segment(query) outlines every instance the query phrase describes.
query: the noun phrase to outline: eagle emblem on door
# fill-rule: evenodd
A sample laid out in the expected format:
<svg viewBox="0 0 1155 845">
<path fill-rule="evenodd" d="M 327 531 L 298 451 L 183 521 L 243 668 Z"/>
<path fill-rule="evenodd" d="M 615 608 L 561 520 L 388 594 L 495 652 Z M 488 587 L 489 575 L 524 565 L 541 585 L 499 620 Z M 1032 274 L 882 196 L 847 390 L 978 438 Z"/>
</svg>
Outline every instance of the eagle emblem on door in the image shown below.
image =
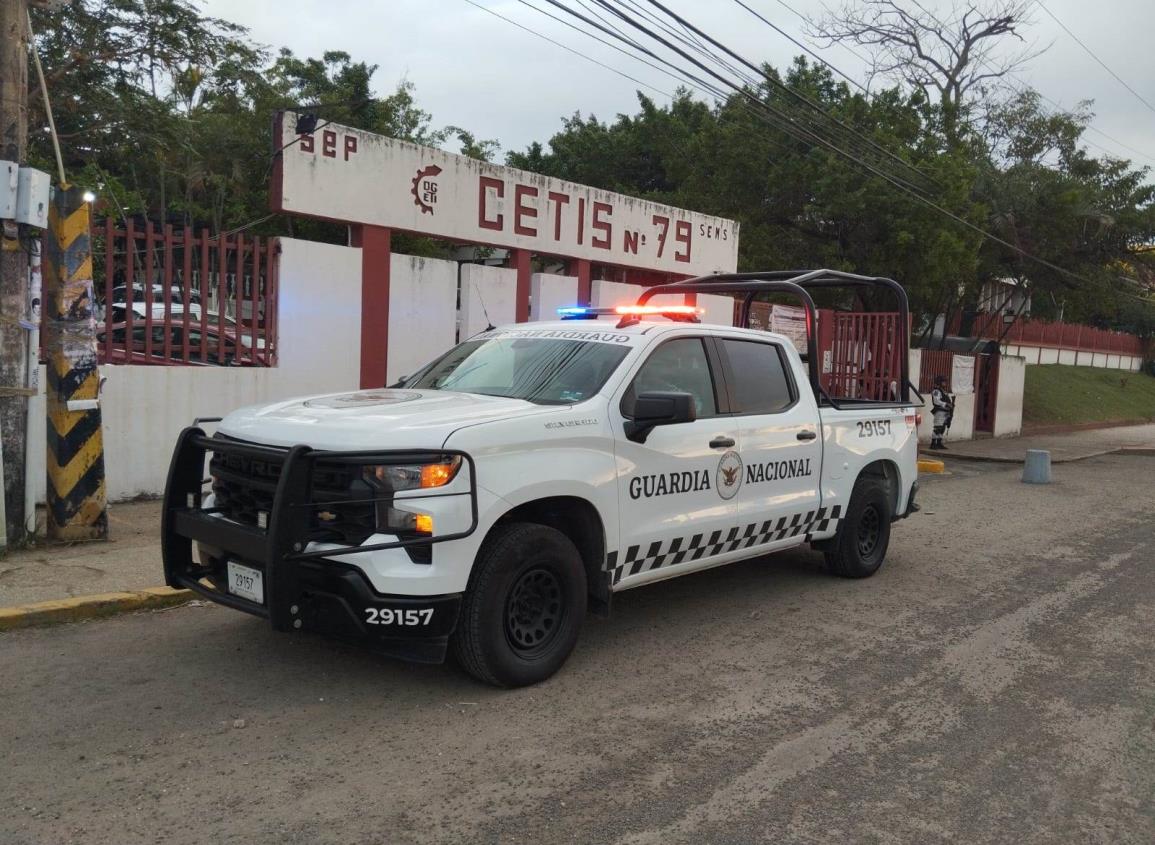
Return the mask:
<svg viewBox="0 0 1155 845">
<path fill-rule="evenodd" d="M 728 450 L 720 459 L 717 470 L 716 487 L 718 493 L 722 499 L 728 500 L 734 497 L 740 489 L 742 482 L 742 474 L 743 464 L 737 452 Z"/>
</svg>

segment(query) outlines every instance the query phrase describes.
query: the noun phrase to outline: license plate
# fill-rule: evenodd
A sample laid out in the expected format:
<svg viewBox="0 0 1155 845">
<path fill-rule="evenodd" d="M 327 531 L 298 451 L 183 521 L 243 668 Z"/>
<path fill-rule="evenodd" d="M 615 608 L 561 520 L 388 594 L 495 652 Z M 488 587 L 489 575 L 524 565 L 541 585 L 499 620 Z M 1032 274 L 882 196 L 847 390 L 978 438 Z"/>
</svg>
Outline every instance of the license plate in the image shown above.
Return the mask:
<svg viewBox="0 0 1155 845">
<path fill-rule="evenodd" d="M 231 561 L 227 562 L 228 589 L 230 593 L 255 602 L 263 604 L 264 600 L 263 589 L 263 573 L 259 570 Z"/>
</svg>

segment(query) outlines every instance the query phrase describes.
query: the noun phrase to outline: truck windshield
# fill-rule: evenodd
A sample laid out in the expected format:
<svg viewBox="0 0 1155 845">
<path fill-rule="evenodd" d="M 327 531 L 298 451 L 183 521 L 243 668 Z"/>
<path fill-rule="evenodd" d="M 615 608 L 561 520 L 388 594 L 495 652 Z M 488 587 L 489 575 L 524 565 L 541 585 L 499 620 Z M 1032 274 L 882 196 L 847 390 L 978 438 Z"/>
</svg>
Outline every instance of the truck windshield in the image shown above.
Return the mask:
<svg viewBox="0 0 1155 845">
<path fill-rule="evenodd" d="M 472 340 L 460 344 L 404 381 L 405 388 L 447 390 L 522 399 L 539 404 L 569 404 L 583 401 L 596 393 L 628 353 L 628 347 L 604 342 L 545 338 L 492 337 Z"/>
</svg>

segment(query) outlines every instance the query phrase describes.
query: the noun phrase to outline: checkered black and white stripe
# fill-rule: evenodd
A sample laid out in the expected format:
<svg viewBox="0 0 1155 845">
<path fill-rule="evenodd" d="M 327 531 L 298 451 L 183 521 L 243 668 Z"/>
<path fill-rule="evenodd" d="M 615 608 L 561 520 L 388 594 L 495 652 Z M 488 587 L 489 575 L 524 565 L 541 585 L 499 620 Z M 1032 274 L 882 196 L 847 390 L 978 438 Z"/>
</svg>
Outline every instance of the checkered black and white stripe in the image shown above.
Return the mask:
<svg viewBox="0 0 1155 845">
<path fill-rule="evenodd" d="M 682 537 L 630 546 L 619 561 L 619 551 L 612 551 L 607 555 L 606 570 L 612 573 L 614 585 L 623 578 L 665 566 L 671 566 L 740 549 L 773 543 L 786 538 L 821 533 L 836 529 L 842 510 L 840 504 L 829 508 L 822 508 L 740 527 L 736 526 L 727 531 L 717 530 L 708 535 L 700 533 L 690 538 Z"/>
</svg>

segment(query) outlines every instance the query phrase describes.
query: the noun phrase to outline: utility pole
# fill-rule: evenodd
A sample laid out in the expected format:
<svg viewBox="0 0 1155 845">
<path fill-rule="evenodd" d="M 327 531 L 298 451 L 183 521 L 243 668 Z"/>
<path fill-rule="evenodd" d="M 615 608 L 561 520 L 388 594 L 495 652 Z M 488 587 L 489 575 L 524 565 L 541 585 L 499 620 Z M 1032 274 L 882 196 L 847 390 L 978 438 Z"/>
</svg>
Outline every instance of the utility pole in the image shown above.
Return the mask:
<svg viewBox="0 0 1155 845">
<path fill-rule="evenodd" d="M 0 244 L 0 444 L 2 448 L 7 536 L 10 543 L 18 543 L 26 537 L 24 506 L 24 457 L 27 444 L 27 396 L 18 392 L 25 380 L 27 367 L 26 331 L 20 324 L 28 308 L 29 259 L 16 222 L 4 221 Z M 28 15 L 26 0 L 0 0 L 0 159 L 24 165 L 27 145 Z"/>
</svg>

